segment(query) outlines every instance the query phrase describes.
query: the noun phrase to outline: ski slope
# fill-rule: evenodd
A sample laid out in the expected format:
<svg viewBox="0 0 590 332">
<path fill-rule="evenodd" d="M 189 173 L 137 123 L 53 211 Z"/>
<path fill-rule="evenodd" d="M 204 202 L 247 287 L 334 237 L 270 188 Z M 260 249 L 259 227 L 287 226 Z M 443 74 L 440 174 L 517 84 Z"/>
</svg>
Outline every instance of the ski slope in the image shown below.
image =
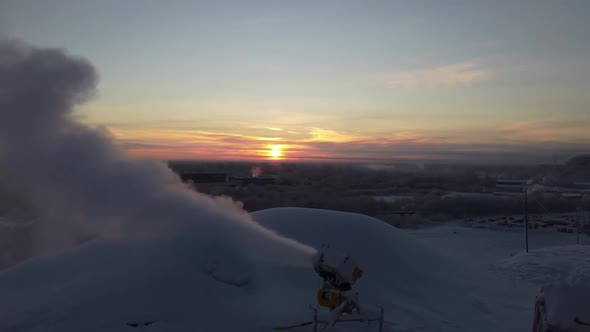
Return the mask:
<svg viewBox="0 0 590 332">
<path fill-rule="evenodd" d="M 66 251 L 32 259 L 0 273 L 0 331 L 134 331 L 127 323 L 152 323 L 142 329 L 155 331 L 272 331 L 272 327 L 309 320 L 311 313 L 309 305 L 314 303 L 319 280 L 310 266 L 304 266 L 287 256 L 281 261 L 260 256 L 258 260 L 231 250 L 223 251 L 223 236 L 217 246 L 205 251 L 196 241 L 202 241 L 199 235 L 184 231 L 178 237 L 122 243 L 116 239 L 99 239 Z M 449 242 L 466 245 L 471 237 L 462 238 L 461 233 L 486 232 L 490 242 L 503 233 L 452 226 L 409 232 L 403 231 L 367 216 L 333 211 L 293 208 L 280 208 L 256 212 L 251 215 L 258 223 L 280 234 L 316 248 L 326 244 L 352 254 L 364 268 L 365 274 L 355 285 L 365 306 L 382 305 L 385 309 L 386 331 L 522 331 L 530 327 L 536 287 L 518 277 L 508 269 L 503 270 L 492 265 L 485 268 L 453 253 L 452 246 L 437 250 L 433 247 Z M 339 327 L 333 331 L 371 331 L 377 328 L 353 324 Z M 302 327 L 295 331 L 309 331 L 310 327 Z M 472 243 L 473 251 L 480 250 Z"/>
</svg>

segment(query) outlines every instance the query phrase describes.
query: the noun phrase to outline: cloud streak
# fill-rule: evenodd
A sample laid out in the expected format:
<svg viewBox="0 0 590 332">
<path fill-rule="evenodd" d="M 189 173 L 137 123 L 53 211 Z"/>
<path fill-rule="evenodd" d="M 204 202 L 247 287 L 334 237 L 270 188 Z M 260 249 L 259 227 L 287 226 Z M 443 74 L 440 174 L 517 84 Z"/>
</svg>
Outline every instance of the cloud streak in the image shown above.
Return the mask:
<svg viewBox="0 0 590 332">
<path fill-rule="evenodd" d="M 423 88 L 441 88 L 464 87 L 470 87 L 478 83 L 491 80 L 494 76 L 493 71 L 474 61 L 459 63 L 435 67 L 395 72 L 378 75 L 379 80 L 386 88 L 420 89 Z"/>
<path fill-rule="evenodd" d="M 563 141 L 572 141 L 572 140 L 588 138 L 590 134 L 589 130 L 590 126 L 590 120 L 582 121 L 527 121 L 511 122 L 495 128 L 496 135 L 506 137 L 517 140 L 526 141 L 544 141 L 548 140 Z"/>
<path fill-rule="evenodd" d="M 489 162 L 495 163 L 512 162 L 522 163 L 547 161 L 556 155 L 569 156 L 584 152 L 590 141 L 590 137 L 569 141 L 563 141 L 564 133 L 556 131 L 560 124 L 530 124 L 524 125 L 517 123 L 494 128 L 481 128 L 466 134 L 472 138 L 468 140 L 463 136 L 439 135 L 409 131 L 402 131 L 371 136 L 319 128 L 310 128 L 298 131 L 297 134 L 280 136 L 267 137 L 205 132 L 181 132 L 177 134 L 172 130 L 159 132 L 159 134 L 145 133 L 143 137 L 124 136 L 118 142 L 133 155 L 171 159 L 222 160 L 267 160 L 273 145 L 281 145 L 283 160 L 300 161 L 335 161 L 384 162 L 400 160 L 434 161 Z M 551 135 L 543 135 L 525 140 L 520 138 L 522 128 L 536 128 L 547 127 L 552 128 Z"/>
</svg>

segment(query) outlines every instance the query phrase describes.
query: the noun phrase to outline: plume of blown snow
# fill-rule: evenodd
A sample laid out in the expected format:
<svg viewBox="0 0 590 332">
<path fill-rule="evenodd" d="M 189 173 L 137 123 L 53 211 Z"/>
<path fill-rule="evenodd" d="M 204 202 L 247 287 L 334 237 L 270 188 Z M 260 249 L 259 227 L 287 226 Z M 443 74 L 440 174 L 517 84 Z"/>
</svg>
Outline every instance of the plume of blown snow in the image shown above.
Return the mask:
<svg viewBox="0 0 590 332">
<path fill-rule="evenodd" d="M 0 174 L 8 177 L 22 189 L 30 194 L 33 202 L 43 213 L 44 218 L 40 222 L 41 237 L 60 238 L 61 242 L 74 242 L 71 235 L 90 237 L 99 236 L 125 240 L 168 239 L 173 241 L 184 236 L 195 250 L 223 250 L 240 256 L 306 266 L 314 250 L 293 240 L 282 237 L 259 225 L 231 199 L 210 197 L 188 189 L 165 164 L 160 161 L 129 158 L 115 145 L 106 129 L 90 127 L 76 121 L 73 115 L 74 107 L 94 97 L 98 74 L 87 60 L 72 56 L 59 49 L 39 49 L 18 41 L 1 41 L 0 46 Z"/>
</svg>

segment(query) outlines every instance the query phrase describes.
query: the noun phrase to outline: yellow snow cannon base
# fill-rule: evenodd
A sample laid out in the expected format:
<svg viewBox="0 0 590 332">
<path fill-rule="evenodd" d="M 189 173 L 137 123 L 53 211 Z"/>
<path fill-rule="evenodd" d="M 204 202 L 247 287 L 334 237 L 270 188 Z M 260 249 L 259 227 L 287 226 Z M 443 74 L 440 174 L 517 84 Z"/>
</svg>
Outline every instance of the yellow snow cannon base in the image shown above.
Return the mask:
<svg viewBox="0 0 590 332">
<path fill-rule="evenodd" d="M 323 289 L 323 288 L 318 290 L 318 303 L 320 306 L 325 307 L 332 309 L 336 308 L 342 301 L 340 294 L 340 293 L 334 290 L 328 289 Z"/>
<path fill-rule="evenodd" d="M 355 280 L 361 278 L 363 274 L 363 273 L 362 269 L 361 269 L 357 267 L 355 267 L 353 271 L 353 278 L 354 276 Z"/>
</svg>

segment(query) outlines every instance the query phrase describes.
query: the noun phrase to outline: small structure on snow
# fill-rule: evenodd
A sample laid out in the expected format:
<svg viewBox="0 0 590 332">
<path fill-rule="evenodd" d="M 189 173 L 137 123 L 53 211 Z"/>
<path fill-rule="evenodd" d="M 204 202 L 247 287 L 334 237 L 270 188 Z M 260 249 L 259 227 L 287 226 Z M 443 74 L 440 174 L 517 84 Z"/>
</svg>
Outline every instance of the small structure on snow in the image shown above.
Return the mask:
<svg viewBox="0 0 590 332">
<path fill-rule="evenodd" d="M 583 284 L 552 283 L 544 286 L 539 293 L 536 299 L 534 318 L 532 332 L 590 332 L 590 286 Z"/>
</svg>

